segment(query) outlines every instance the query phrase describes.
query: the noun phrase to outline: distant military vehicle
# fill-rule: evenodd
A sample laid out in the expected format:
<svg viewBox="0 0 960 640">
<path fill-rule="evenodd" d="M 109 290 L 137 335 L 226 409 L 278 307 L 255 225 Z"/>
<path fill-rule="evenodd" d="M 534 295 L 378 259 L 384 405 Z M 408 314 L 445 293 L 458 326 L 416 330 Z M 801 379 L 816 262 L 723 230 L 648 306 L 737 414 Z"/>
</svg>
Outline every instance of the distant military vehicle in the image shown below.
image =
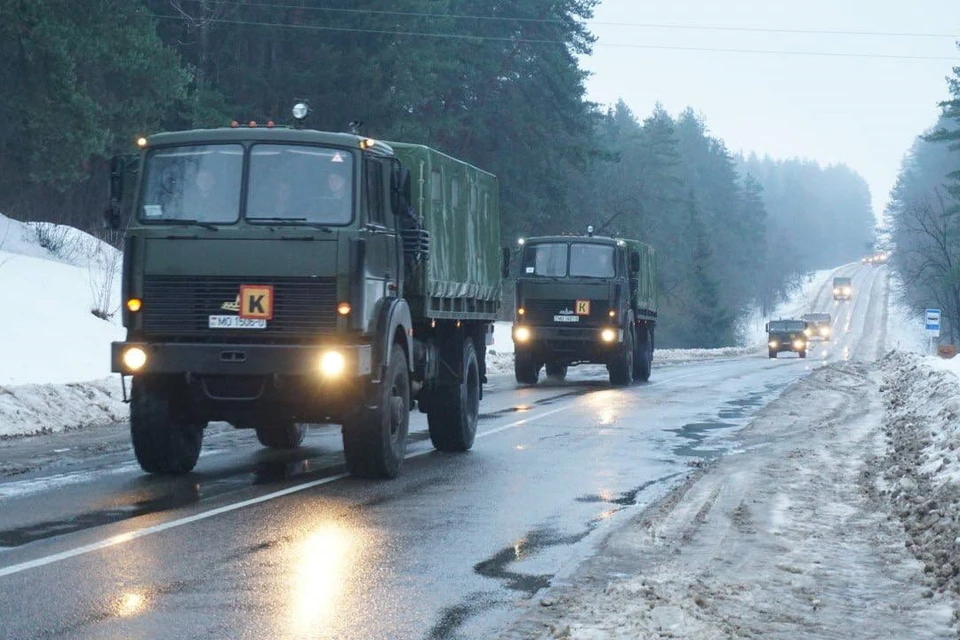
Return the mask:
<svg viewBox="0 0 960 640">
<path fill-rule="evenodd" d="M 830 341 L 832 333 L 832 316 L 828 313 L 809 313 L 802 316 L 802 319 L 806 324 L 805 334 L 809 340 L 819 340 Z"/>
<path fill-rule="evenodd" d="M 797 352 L 800 358 L 805 358 L 807 354 L 807 337 L 804 332 L 807 326 L 805 321 L 801 319 L 779 319 L 768 323 L 765 328 L 768 333 L 768 352 L 769 358 L 776 358 L 779 353 L 785 351 Z"/>
<path fill-rule="evenodd" d="M 844 300 L 848 301 L 852 299 L 852 278 L 848 277 L 835 277 L 833 280 L 833 296 L 834 300 Z"/>
<path fill-rule="evenodd" d="M 186 473 L 196 465 L 206 423 L 218 420 L 254 430 L 263 446 L 292 449 L 302 443 L 305 422 L 341 424 L 346 467 L 353 474 L 371 477 L 395 477 L 405 458 L 410 408 L 426 413 L 431 442 L 441 451 L 465 451 L 473 445 L 486 370 L 485 352 L 501 302 L 502 268 L 497 177 L 420 144 L 383 142 L 353 134 L 325 132 L 301 127 L 248 126 L 163 133 L 141 139 L 139 157 L 113 159 L 108 225 L 126 228 L 123 279 L 123 322 L 128 338 L 112 344 L 112 370 L 132 378 L 130 424 L 134 453 L 145 472 Z M 308 109 L 298 104 L 294 116 L 301 119 Z"/>
<path fill-rule="evenodd" d="M 651 374 L 658 303 L 655 253 L 653 248 L 634 240 L 594 236 L 590 229 L 586 236 L 547 236 L 526 239 L 521 250 L 520 269 L 516 283 L 516 305 L 513 338 L 515 345 L 515 377 L 520 384 L 536 384 L 542 366 L 549 376 L 563 379 L 569 366 L 585 363 L 598 363 L 607 365 L 611 385 L 625 385 L 634 380 L 647 381 Z"/>
</svg>

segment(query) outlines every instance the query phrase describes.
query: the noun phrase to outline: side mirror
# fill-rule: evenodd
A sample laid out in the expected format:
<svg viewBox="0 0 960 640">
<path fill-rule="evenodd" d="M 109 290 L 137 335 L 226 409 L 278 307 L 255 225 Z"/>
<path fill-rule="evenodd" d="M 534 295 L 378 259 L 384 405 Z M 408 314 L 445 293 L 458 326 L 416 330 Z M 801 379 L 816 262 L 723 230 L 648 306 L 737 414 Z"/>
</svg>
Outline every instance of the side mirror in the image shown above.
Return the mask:
<svg viewBox="0 0 960 640">
<path fill-rule="evenodd" d="M 111 159 L 110 168 L 108 205 L 104 212 L 104 224 L 105 228 L 114 230 L 120 228 L 121 216 L 121 205 L 123 201 L 124 189 L 124 177 L 127 167 L 126 158 L 123 156 L 116 156 Z"/>
<path fill-rule="evenodd" d="M 502 257 L 501 274 L 503 279 L 507 279 L 510 274 L 511 252 L 510 247 L 502 247 Z"/>
<path fill-rule="evenodd" d="M 410 206 L 411 200 L 411 193 L 410 174 L 408 169 L 402 166 L 399 162 L 395 162 L 391 174 L 391 209 L 395 215 L 405 213 Z"/>
<path fill-rule="evenodd" d="M 638 252 L 635 251 L 630 253 L 629 263 L 631 272 L 635 273 L 640 271 L 640 257 Z"/>
</svg>

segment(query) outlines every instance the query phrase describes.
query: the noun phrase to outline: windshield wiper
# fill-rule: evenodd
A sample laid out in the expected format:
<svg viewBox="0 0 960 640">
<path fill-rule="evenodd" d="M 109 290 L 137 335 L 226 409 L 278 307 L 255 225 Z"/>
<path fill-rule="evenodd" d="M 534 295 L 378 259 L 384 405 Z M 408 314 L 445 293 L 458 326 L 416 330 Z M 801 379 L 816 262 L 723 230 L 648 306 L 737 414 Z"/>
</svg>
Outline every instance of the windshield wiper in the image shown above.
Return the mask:
<svg viewBox="0 0 960 640">
<path fill-rule="evenodd" d="M 292 223 L 300 224 L 329 233 L 333 233 L 332 229 L 319 223 L 310 222 L 305 218 L 273 217 L 257 217 L 255 218 L 248 218 L 249 221 L 254 222 Z"/>
<path fill-rule="evenodd" d="M 214 231 L 219 231 L 218 227 L 210 223 L 201 221 L 194 219 L 170 218 L 165 218 L 161 222 L 176 226 L 199 226 L 206 229 Z"/>
</svg>

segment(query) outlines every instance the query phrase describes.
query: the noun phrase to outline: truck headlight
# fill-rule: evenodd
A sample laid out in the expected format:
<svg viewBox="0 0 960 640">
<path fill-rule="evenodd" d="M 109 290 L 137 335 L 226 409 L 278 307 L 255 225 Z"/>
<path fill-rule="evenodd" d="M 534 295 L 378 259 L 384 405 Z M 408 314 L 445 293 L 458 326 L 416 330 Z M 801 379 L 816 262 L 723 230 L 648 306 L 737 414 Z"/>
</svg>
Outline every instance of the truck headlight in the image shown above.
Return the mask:
<svg viewBox="0 0 960 640">
<path fill-rule="evenodd" d="M 768 346 L 771 348 L 777 348 L 779 345 L 778 341 L 774 340 L 770 340 L 772 341 L 769 341 Z"/>
<path fill-rule="evenodd" d="M 327 351 L 322 354 L 320 359 L 319 366 L 320 372 L 324 375 L 330 377 L 336 377 L 342 375 L 346 366 L 346 362 L 343 354 L 337 351 Z"/>
<path fill-rule="evenodd" d="M 524 326 L 518 326 L 514 328 L 513 336 L 515 342 L 521 343 L 528 342 L 531 338 L 532 334 L 529 328 Z"/>
<path fill-rule="evenodd" d="M 804 345 L 805 344 L 803 340 L 799 339 L 798 339 L 794 341 L 793 345 L 795 349 L 803 349 Z"/>
<path fill-rule="evenodd" d="M 618 331 L 610 328 L 606 328 L 601 331 L 600 337 L 603 342 L 610 343 L 616 341 L 618 335 Z"/>
<path fill-rule="evenodd" d="M 843 290 L 844 295 L 851 295 L 852 291 L 852 288 L 848 286 L 849 287 L 844 287 Z"/>
<path fill-rule="evenodd" d="M 831 331 L 830 327 L 824 327 L 820 328 L 821 335 L 827 336 L 830 335 Z"/>
<path fill-rule="evenodd" d="M 138 371 L 145 366 L 147 359 L 147 355 L 144 349 L 140 347 L 131 347 L 123 352 L 122 361 L 125 367 L 131 371 Z"/>
</svg>

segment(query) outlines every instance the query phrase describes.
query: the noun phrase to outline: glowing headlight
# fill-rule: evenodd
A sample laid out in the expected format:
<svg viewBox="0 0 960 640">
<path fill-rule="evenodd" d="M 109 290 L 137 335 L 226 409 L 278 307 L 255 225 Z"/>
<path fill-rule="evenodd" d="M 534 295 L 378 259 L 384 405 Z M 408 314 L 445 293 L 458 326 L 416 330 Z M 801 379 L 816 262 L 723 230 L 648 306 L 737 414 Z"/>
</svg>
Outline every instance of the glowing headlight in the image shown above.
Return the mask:
<svg viewBox="0 0 960 640">
<path fill-rule="evenodd" d="M 769 347 L 771 348 L 775 348 L 779 346 L 779 345 L 778 341 L 774 340 L 771 340 L 768 344 Z"/>
<path fill-rule="evenodd" d="M 804 341 L 799 339 L 798 339 L 794 341 L 793 345 L 795 349 L 802 349 L 804 346 Z"/>
<path fill-rule="evenodd" d="M 524 326 L 515 327 L 513 335 L 515 342 L 526 342 L 530 340 L 532 334 L 529 328 Z"/>
<path fill-rule="evenodd" d="M 343 355 L 337 351 L 328 351 L 323 353 L 320 359 L 319 368 L 321 373 L 326 376 L 333 377 L 339 376 L 344 372 L 346 363 Z"/>
<path fill-rule="evenodd" d="M 834 288 L 833 292 L 835 296 L 836 295 L 839 295 L 841 292 L 840 288 Z"/>
<path fill-rule="evenodd" d="M 831 327 L 823 326 L 825 327 L 821 327 L 820 331 L 821 335 L 830 335 L 831 331 Z"/>
<path fill-rule="evenodd" d="M 301 120 L 306 117 L 309 112 L 309 108 L 307 104 L 303 103 L 296 103 L 292 109 L 292 113 L 295 119 Z"/>
<path fill-rule="evenodd" d="M 613 342 L 617 339 L 618 335 L 617 330 L 606 328 L 601 331 L 601 340 L 608 343 Z"/>
<path fill-rule="evenodd" d="M 846 295 L 850 295 L 852 292 L 852 288 L 850 287 L 844 287 L 843 289 L 843 293 Z"/>
<path fill-rule="evenodd" d="M 141 347 L 132 347 L 123 352 L 122 360 L 125 367 L 131 371 L 137 371 L 143 368 L 147 360 L 146 352 Z"/>
</svg>

